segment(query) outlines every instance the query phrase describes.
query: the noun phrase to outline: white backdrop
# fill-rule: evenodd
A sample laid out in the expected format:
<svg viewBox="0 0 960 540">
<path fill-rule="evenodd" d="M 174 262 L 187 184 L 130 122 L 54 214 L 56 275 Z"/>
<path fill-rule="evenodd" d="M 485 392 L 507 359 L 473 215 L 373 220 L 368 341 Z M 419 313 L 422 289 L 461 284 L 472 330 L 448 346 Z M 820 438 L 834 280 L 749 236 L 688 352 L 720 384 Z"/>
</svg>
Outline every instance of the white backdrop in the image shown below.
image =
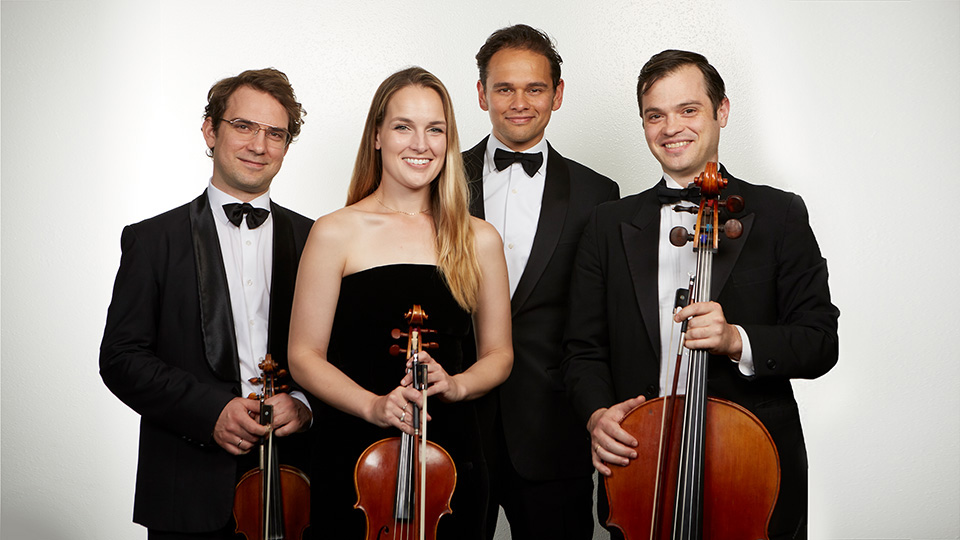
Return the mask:
<svg viewBox="0 0 960 540">
<path fill-rule="evenodd" d="M 840 364 L 822 379 L 795 383 L 807 437 L 810 462 L 810 535 L 812 539 L 960 539 L 960 368 L 956 342 L 960 288 L 952 270 L 959 257 L 947 249 L 960 169 L 960 2 L 782 1 L 486 1 L 481 9 L 440 0 L 394 2 L 108 1 L 2 2 L 2 539 L 144 539 L 143 529 L 130 523 L 136 459 L 138 417 L 105 389 L 98 375 L 98 349 L 119 257 L 120 228 L 189 201 L 204 189 L 211 170 L 199 128 L 207 89 L 217 80 L 248 68 L 273 66 L 287 73 L 309 115 L 271 190 L 275 200 L 312 217 L 341 207 L 369 101 L 380 80 L 397 69 L 416 63 L 438 74 L 452 92 L 465 148 L 489 133 L 488 116 L 477 107 L 474 54 L 491 31 L 524 21 L 553 35 L 564 60 L 565 100 L 546 133 L 557 150 L 619 181 L 623 194 L 635 193 L 656 181 L 660 170 L 644 144 L 635 98 L 636 74 L 650 55 L 669 47 L 703 52 L 726 79 L 733 112 L 721 142 L 720 159 L 737 176 L 802 194 L 830 269 L 834 302 L 840 307 Z"/>
</svg>

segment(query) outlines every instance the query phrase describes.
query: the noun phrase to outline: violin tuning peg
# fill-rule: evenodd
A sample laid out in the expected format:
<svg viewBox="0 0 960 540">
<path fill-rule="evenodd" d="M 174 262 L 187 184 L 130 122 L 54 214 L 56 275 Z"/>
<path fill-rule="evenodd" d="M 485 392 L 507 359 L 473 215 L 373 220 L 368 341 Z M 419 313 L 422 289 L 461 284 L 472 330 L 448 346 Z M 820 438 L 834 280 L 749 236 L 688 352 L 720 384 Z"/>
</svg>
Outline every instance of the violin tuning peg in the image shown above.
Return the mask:
<svg viewBox="0 0 960 540">
<path fill-rule="evenodd" d="M 693 239 L 692 235 L 682 226 L 678 226 L 671 229 L 669 236 L 671 244 L 677 247 L 683 247 L 688 241 L 692 241 Z"/>
<path fill-rule="evenodd" d="M 742 197 L 734 195 L 723 201 L 722 200 L 720 204 L 726 208 L 729 212 L 734 213 L 738 213 L 743 210 L 745 205 Z"/>
<path fill-rule="evenodd" d="M 437 349 L 439 345 L 435 342 L 422 342 L 421 345 L 421 349 Z"/>
<path fill-rule="evenodd" d="M 281 369 L 276 373 L 276 377 L 278 378 L 282 378 L 286 377 L 288 373 L 286 369 Z"/>
<path fill-rule="evenodd" d="M 259 377 L 254 377 L 247 380 L 252 384 L 258 385 L 262 383 L 262 379 Z"/>
<path fill-rule="evenodd" d="M 255 393 L 250 392 L 252 393 L 248 394 L 247 399 L 255 400 L 259 399 L 259 396 Z"/>
<path fill-rule="evenodd" d="M 290 386 L 285 384 L 277 387 L 277 391 L 280 392 L 287 392 L 290 390 Z"/>
<path fill-rule="evenodd" d="M 408 337 L 408 334 L 400 331 L 400 330 L 395 328 L 391 332 L 391 337 L 394 339 L 399 339 Z"/>
<path fill-rule="evenodd" d="M 729 219 L 721 228 L 727 238 L 731 239 L 735 239 L 739 238 L 742 234 L 743 230 L 743 225 L 739 220 L 735 219 Z"/>
<path fill-rule="evenodd" d="M 399 345 L 395 344 L 390 346 L 389 353 L 394 356 L 397 356 L 401 354 L 401 353 L 405 354 L 406 350 L 401 348 Z"/>
</svg>

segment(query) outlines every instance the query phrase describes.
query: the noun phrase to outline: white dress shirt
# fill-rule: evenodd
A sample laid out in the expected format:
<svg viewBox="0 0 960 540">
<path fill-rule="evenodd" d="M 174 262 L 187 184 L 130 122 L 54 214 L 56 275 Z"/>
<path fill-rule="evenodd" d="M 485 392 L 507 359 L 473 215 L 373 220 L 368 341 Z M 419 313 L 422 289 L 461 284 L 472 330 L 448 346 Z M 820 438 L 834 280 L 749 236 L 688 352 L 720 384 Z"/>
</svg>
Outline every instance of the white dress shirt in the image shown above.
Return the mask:
<svg viewBox="0 0 960 540">
<path fill-rule="evenodd" d="M 261 393 L 262 387 L 249 382 L 250 378 L 259 377 L 261 373 L 259 365 L 265 358 L 269 333 L 270 296 L 272 281 L 273 232 L 274 221 L 272 212 L 260 226 L 254 229 L 248 227 L 245 216 L 239 226 L 234 226 L 228 219 L 223 208 L 224 204 L 242 202 L 216 188 L 211 182 L 208 186 L 208 200 L 214 217 L 226 275 L 239 359 L 242 397 Z M 251 206 L 270 210 L 270 199 L 268 192 L 250 201 Z M 309 407 L 305 397 L 301 392 L 295 391 L 290 394 Z"/>
<path fill-rule="evenodd" d="M 531 178 L 519 163 L 514 163 L 502 171 L 498 171 L 494 162 L 495 151 L 499 148 L 514 152 L 492 135 L 488 139 L 486 151 L 484 155 L 483 190 L 485 219 L 494 226 L 502 238 L 507 266 L 511 299 L 515 291 L 530 255 L 538 224 L 546 176 L 548 147 L 545 139 L 523 153 L 543 153 L 543 163 L 539 169 Z"/>
<path fill-rule="evenodd" d="M 677 226 L 682 226 L 692 233 L 695 225 L 696 215 L 685 212 L 677 212 L 673 210 L 674 203 L 661 205 L 658 253 L 658 280 L 659 324 L 661 343 L 660 397 L 671 389 L 679 341 L 681 324 L 673 321 L 676 292 L 679 288 L 688 288 L 690 277 L 695 273 L 697 255 L 693 250 L 691 244 L 678 248 L 670 243 L 669 236 L 671 229 Z M 739 368 L 744 375 L 752 377 L 755 373 L 749 340 L 746 333 L 739 325 L 735 325 L 741 337 L 743 345 Z M 689 350 L 684 349 L 684 356 L 678 376 L 677 394 L 685 394 Z M 663 174 L 667 187 L 678 189 L 687 186 L 681 186 L 668 175 Z M 686 206 L 694 204 L 688 200 Z"/>
</svg>

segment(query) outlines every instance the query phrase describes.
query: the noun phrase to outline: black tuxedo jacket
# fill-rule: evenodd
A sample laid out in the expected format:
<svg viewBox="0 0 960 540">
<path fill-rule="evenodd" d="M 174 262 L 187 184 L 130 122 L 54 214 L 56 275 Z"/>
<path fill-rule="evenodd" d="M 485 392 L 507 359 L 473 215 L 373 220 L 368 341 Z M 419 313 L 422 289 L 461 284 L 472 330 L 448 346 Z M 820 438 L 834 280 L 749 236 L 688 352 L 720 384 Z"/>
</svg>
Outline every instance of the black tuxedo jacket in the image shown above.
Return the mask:
<svg viewBox="0 0 960 540">
<path fill-rule="evenodd" d="M 737 365 L 725 357 L 711 357 L 708 370 L 708 393 L 743 405 L 763 422 L 777 445 L 782 470 L 780 503 L 785 503 L 771 522 L 771 537 L 796 525 L 806 507 L 806 454 L 797 406 L 792 393 L 790 378 L 815 378 L 829 371 L 838 360 L 837 309 L 830 301 L 827 267 L 808 222 L 807 210 L 799 196 L 764 186 L 753 185 L 733 178 L 721 167 L 721 174 L 731 181 L 722 196 L 742 195 L 746 205 L 742 212 L 732 215 L 743 222 L 744 234 L 737 240 L 722 238 L 715 259 L 711 286 L 712 298 L 720 304 L 729 323 L 742 325 L 749 338 L 756 369 L 755 377 L 742 376 Z M 582 426 L 595 410 L 643 394 L 649 399 L 659 396 L 660 344 L 657 282 L 660 206 L 654 188 L 613 203 L 601 205 L 589 219 L 578 252 L 571 288 L 571 314 L 565 335 L 564 379 Z M 778 515 L 792 511 L 792 517 Z"/>
<path fill-rule="evenodd" d="M 108 388 L 141 416 L 138 470 L 133 520 L 151 529 L 184 532 L 202 532 L 222 528 L 230 520 L 238 461 L 213 441 L 212 432 L 222 408 L 240 393 L 239 366 L 233 317 L 215 222 L 205 193 L 190 203 L 150 219 L 124 228 L 121 238 L 122 254 L 100 352 L 100 374 Z M 297 266 L 312 220 L 270 202 L 274 223 L 274 245 L 268 345 L 273 358 L 285 366 L 290 313 Z"/>
<path fill-rule="evenodd" d="M 615 182 L 561 155 L 549 146 L 546 179 L 536 234 L 530 255 L 511 302 L 514 358 L 513 370 L 505 383 L 482 400 L 479 406 L 482 425 L 491 426 L 499 410 L 507 449 L 515 469 L 527 480 L 543 481 L 591 474 L 589 438 L 583 424 L 573 417 L 570 405 L 565 396 L 560 371 L 562 334 L 568 311 L 568 289 L 574 256 L 586 219 L 598 203 L 619 199 L 619 189 Z M 471 192 L 471 214 L 484 218 L 483 187 L 483 161 L 487 143 L 485 139 L 463 154 Z"/>
</svg>

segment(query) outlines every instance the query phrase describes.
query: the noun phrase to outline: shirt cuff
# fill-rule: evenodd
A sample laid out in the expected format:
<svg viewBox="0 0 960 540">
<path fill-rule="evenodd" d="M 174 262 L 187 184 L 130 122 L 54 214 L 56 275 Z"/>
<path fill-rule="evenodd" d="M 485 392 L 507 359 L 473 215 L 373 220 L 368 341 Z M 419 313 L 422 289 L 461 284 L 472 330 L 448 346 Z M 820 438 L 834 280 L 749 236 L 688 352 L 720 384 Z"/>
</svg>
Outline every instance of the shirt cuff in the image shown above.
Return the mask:
<svg viewBox="0 0 960 540">
<path fill-rule="evenodd" d="M 740 335 L 742 343 L 742 348 L 740 360 L 735 362 L 738 364 L 741 374 L 747 377 L 751 377 L 756 376 L 754 362 L 752 355 L 752 351 L 747 333 L 740 325 L 734 325 Z"/>
<path fill-rule="evenodd" d="M 298 390 L 293 390 L 288 393 L 292 398 L 296 399 L 305 405 L 307 409 L 311 412 L 311 416 L 310 427 L 312 427 L 313 421 L 313 414 L 312 408 L 309 402 L 304 393 Z"/>
</svg>

